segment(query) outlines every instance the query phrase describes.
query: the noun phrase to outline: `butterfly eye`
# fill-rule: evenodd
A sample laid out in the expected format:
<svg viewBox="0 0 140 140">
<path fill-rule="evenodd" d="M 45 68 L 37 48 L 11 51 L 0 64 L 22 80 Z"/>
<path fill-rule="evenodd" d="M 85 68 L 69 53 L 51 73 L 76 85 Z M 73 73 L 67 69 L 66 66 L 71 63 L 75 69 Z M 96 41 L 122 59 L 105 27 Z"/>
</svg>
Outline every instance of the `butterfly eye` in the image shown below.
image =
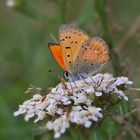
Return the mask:
<svg viewBox="0 0 140 140">
<path fill-rule="evenodd" d="M 69 79 L 69 74 L 66 70 L 66 72 L 64 72 L 64 77 L 67 79 Z"/>
</svg>

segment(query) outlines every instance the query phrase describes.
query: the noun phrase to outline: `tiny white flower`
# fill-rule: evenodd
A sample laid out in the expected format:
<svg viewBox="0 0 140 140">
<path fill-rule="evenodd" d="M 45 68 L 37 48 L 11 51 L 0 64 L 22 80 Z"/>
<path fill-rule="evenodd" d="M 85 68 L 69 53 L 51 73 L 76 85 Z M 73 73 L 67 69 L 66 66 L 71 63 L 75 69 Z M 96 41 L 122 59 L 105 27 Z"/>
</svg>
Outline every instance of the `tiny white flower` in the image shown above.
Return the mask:
<svg viewBox="0 0 140 140">
<path fill-rule="evenodd" d="M 89 93 L 94 93 L 95 91 L 94 87 L 90 86 L 86 86 L 82 89 L 86 92 Z"/>
<path fill-rule="evenodd" d="M 56 112 L 57 114 L 62 115 L 63 113 L 63 109 L 61 108 L 57 108 Z"/>
<path fill-rule="evenodd" d="M 119 95 L 119 97 L 124 99 L 124 100 L 128 101 L 128 97 L 125 95 L 123 91 L 119 90 L 118 89 L 115 93 Z"/>
<path fill-rule="evenodd" d="M 63 134 L 70 125 L 69 126 L 69 121 L 66 116 L 65 114 L 59 118 L 55 119 L 54 121 L 50 121 L 46 124 L 46 128 L 50 129 L 48 130 L 53 130 L 55 134 L 54 135 L 55 138 L 59 138 L 61 135 L 62 134 Z"/>
<path fill-rule="evenodd" d="M 53 123 L 50 121 L 48 121 L 46 125 L 46 127 L 48 130 L 52 130 L 53 128 Z"/>
<path fill-rule="evenodd" d="M 33 100 L 41 100 L 43 98 L 40 94 L 36 94 L 33 96 Z"/>
<path fill-rule="evenodd" d="M 98 119 L 94 114 L 92 117 L 92 120 L 97 121 L 98 121 Z"/>
<path fill-rule="evenodd" d="M 95 92 L 95 95 L 98 96 L 102 96 L 102 92 Z"/>
<path fill-rule="evenodd" d="M 34 120 L 34 123 L 36 123 L 41 120 L 43 120 L 47 115 L 48 114 L 44 111 L 43 110 L 39 111 L 37 118 L 37 119 Z"/>
<path fill-rule="evenodd" d="M 61 97 L 61 101 L 62 101 L 64 105 L 68 105 L 72 103 L 71 102 L 69 98 L 70 97 L 64 96 Z"/>
<path fill-rule="evenodd" d="M 91 121 L 87 121 L 84 126 L 87 128 L 90 128 L 92 124 L 92 122 Z"/>
<path fill-rule="evenodd" d="M 31 118 L 35 116 L 34 110 L 31 110 L 27 111 L 27 113 L 24 118 L 25 120 L 26 121 L 27 121 Z"/>
<path fill-rule="evenodd" d="M 50 115 L 54 115 L 57 109 L 57 108 L 56 104 L 50 104 L 46 109 L 48 114 Z"/>
<path fill-rule="evenodd" d="M 17 115 L 24 114 L 26 112 L 26 108 L 25 107 L 20 105 L 19 108 L 19 110 L 15 112 L 14 111 L 14 116 L 19 116 Z"/>
<path fill-rule="evenodd" d="M 123 99 L 127 101 L 128 101 L 128 97 L 127 96 L 123 96 Z"/>
<path fill-rule="evenodd" d="M 61 134 L 58 132 L 54 134 L 54 138 L 60 138 Z"/>
</svg>

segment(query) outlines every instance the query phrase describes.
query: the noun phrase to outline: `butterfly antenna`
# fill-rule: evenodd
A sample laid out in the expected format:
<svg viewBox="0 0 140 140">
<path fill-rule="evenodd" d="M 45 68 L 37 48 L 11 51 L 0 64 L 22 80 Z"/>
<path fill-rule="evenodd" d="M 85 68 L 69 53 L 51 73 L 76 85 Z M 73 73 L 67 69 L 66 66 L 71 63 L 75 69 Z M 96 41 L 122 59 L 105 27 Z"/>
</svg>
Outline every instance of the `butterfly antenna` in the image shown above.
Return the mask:
<svg viewBox="0 0 140 140">
<path fill-rule="evenodd" d="M 59 79 L 62 85 L 64 90 L 64 95 L 65 93 L 68 89 L 65 79 L 63 77 L 59 76 Z"/>
<path fill-rule="evenodd" d="M 96 84 L 96 83 L 91 76 L 87 73 L 86 73 L 88 77 L 92 80 L 92 82 Z"/>
<path fill-rule="evenodd" d="M 83 76 L 81 74 L 82 79 L 84 82 L 84 83 L 89 85 L 92 86 L 91 84 L 87 82 Z M 87 75 L 87 77 L 89 77 L 93 83 L 96 83 L 88 73 L 86 73 Z"/>
<path fill-rule="evenodd" d="M 55 36 L 51 33 L 50 34 L 51 39 L 55 42 L 59 42 L 58 41 Z"/>
<path fill-rule="evenodd" d="M 87 85 L 87 81 L 85 81 L 85 77 L 84 79 L 83 75 L 80 75 L 80 79 L 83 80 Z"/>
<path fill-rule="evenodd" d="M 74 80 L 73 82 L 74 84 L 77 89 L 77 86 Z M 69 73 L 69 74 L 72 78 L 72 74 Z M 73 90 L 72 86 L 71 84 L 72 92 Z M 72 83 L 70 82 L 69 82 L 70 84 Z"/>
<path fill-rule="evenodd" d="M 76 88 L 77 86 L 76 84 L 75 81 L 69 81 L 70 86 L 73 93 L 73 87 L 71 83 L 73 82 Z M 70 77 L 72 77 L 72 75 L 69 72 L 68 73 L 70 75 Z M 72 78 L 71 78 L 72 79 Z"/>
</svg>

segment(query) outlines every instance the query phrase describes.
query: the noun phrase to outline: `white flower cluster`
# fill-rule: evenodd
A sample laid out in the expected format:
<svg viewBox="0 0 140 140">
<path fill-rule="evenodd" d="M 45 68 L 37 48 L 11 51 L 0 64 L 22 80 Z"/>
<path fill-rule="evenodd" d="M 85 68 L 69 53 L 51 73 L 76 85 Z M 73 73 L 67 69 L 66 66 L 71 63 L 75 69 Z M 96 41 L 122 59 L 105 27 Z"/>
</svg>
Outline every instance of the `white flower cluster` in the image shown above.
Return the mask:
<svg viewBox="0 0 140 140">
<path fill-rule="evenodd" d="M 7 0 L 6 3 L 7 6 L 10 7 L 14 7 L 15 3 L 15 0 Z"/>
<path fill-rule="evenodd" d="M 74 123 L 79 125 L 83 125 L 84 127 L 89 128 L 92 124 L 93 121 L 97 122 L 103 116 L 101 112 L 103 110 L 99 107 L 95 106 L 93 97 L 104 96 L 107 92 L 111 96 L 115 95 L 114 94 L 118 95 L 118 98 L 122 98 L 127 101 L 128 97 L 126 96 L 122 90 L 119 90 L 119 86 L 123 85 L 125 87 L 133 83 L 127 79 L 129 78 L 125 77 L 119 77 L 115 78 L 110 74 L 97 74 L 95 75 L 82 80 L 71 82 L 62 82 L 56 86 L 57 87 L 51 89 L 51 90 L 45 97 L 39 94 L 35 94 L 32 99 L 26 101 L 21 105 L 19 105 L 19 110 L 14 113 L 15 117 L 21 114 L 25 114 L 25 119 L 27 122 L 30 118 L 35 117 L 34 123 L 48 118 L 45 128 L 49 130 L 53 130 L 55 134 L 54 135 L 55 138 L 59 138 L 66 130 L 66 129 L 70 127 L 70 123 Z"/>
</svg>

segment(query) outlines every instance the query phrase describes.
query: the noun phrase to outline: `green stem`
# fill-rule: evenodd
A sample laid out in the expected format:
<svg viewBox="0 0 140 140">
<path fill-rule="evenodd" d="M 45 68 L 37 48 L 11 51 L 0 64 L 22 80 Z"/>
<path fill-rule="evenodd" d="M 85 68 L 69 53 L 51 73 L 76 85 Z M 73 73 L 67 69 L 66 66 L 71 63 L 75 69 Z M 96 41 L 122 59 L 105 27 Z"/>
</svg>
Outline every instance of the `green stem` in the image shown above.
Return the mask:
<svg viewBox="0 0 140 140">
<path fill-rule="evenodd" d="M 99 16 L 99 18 L 100 18 L 103 30 L 103 36 L 105 40 L 108 45 L 110 52 L 110 56 L 112 60 L 113 64 L 112 64 L 113 66 L 115 75 L 118 75 L 122 73 L 122 69 L 117 55 L 114 50 L 113 43 L 111 35 L 109 28 L 108 19 L 105 8 L 105 0 L 95 0 L 95 7 Z"/>
</svg>

